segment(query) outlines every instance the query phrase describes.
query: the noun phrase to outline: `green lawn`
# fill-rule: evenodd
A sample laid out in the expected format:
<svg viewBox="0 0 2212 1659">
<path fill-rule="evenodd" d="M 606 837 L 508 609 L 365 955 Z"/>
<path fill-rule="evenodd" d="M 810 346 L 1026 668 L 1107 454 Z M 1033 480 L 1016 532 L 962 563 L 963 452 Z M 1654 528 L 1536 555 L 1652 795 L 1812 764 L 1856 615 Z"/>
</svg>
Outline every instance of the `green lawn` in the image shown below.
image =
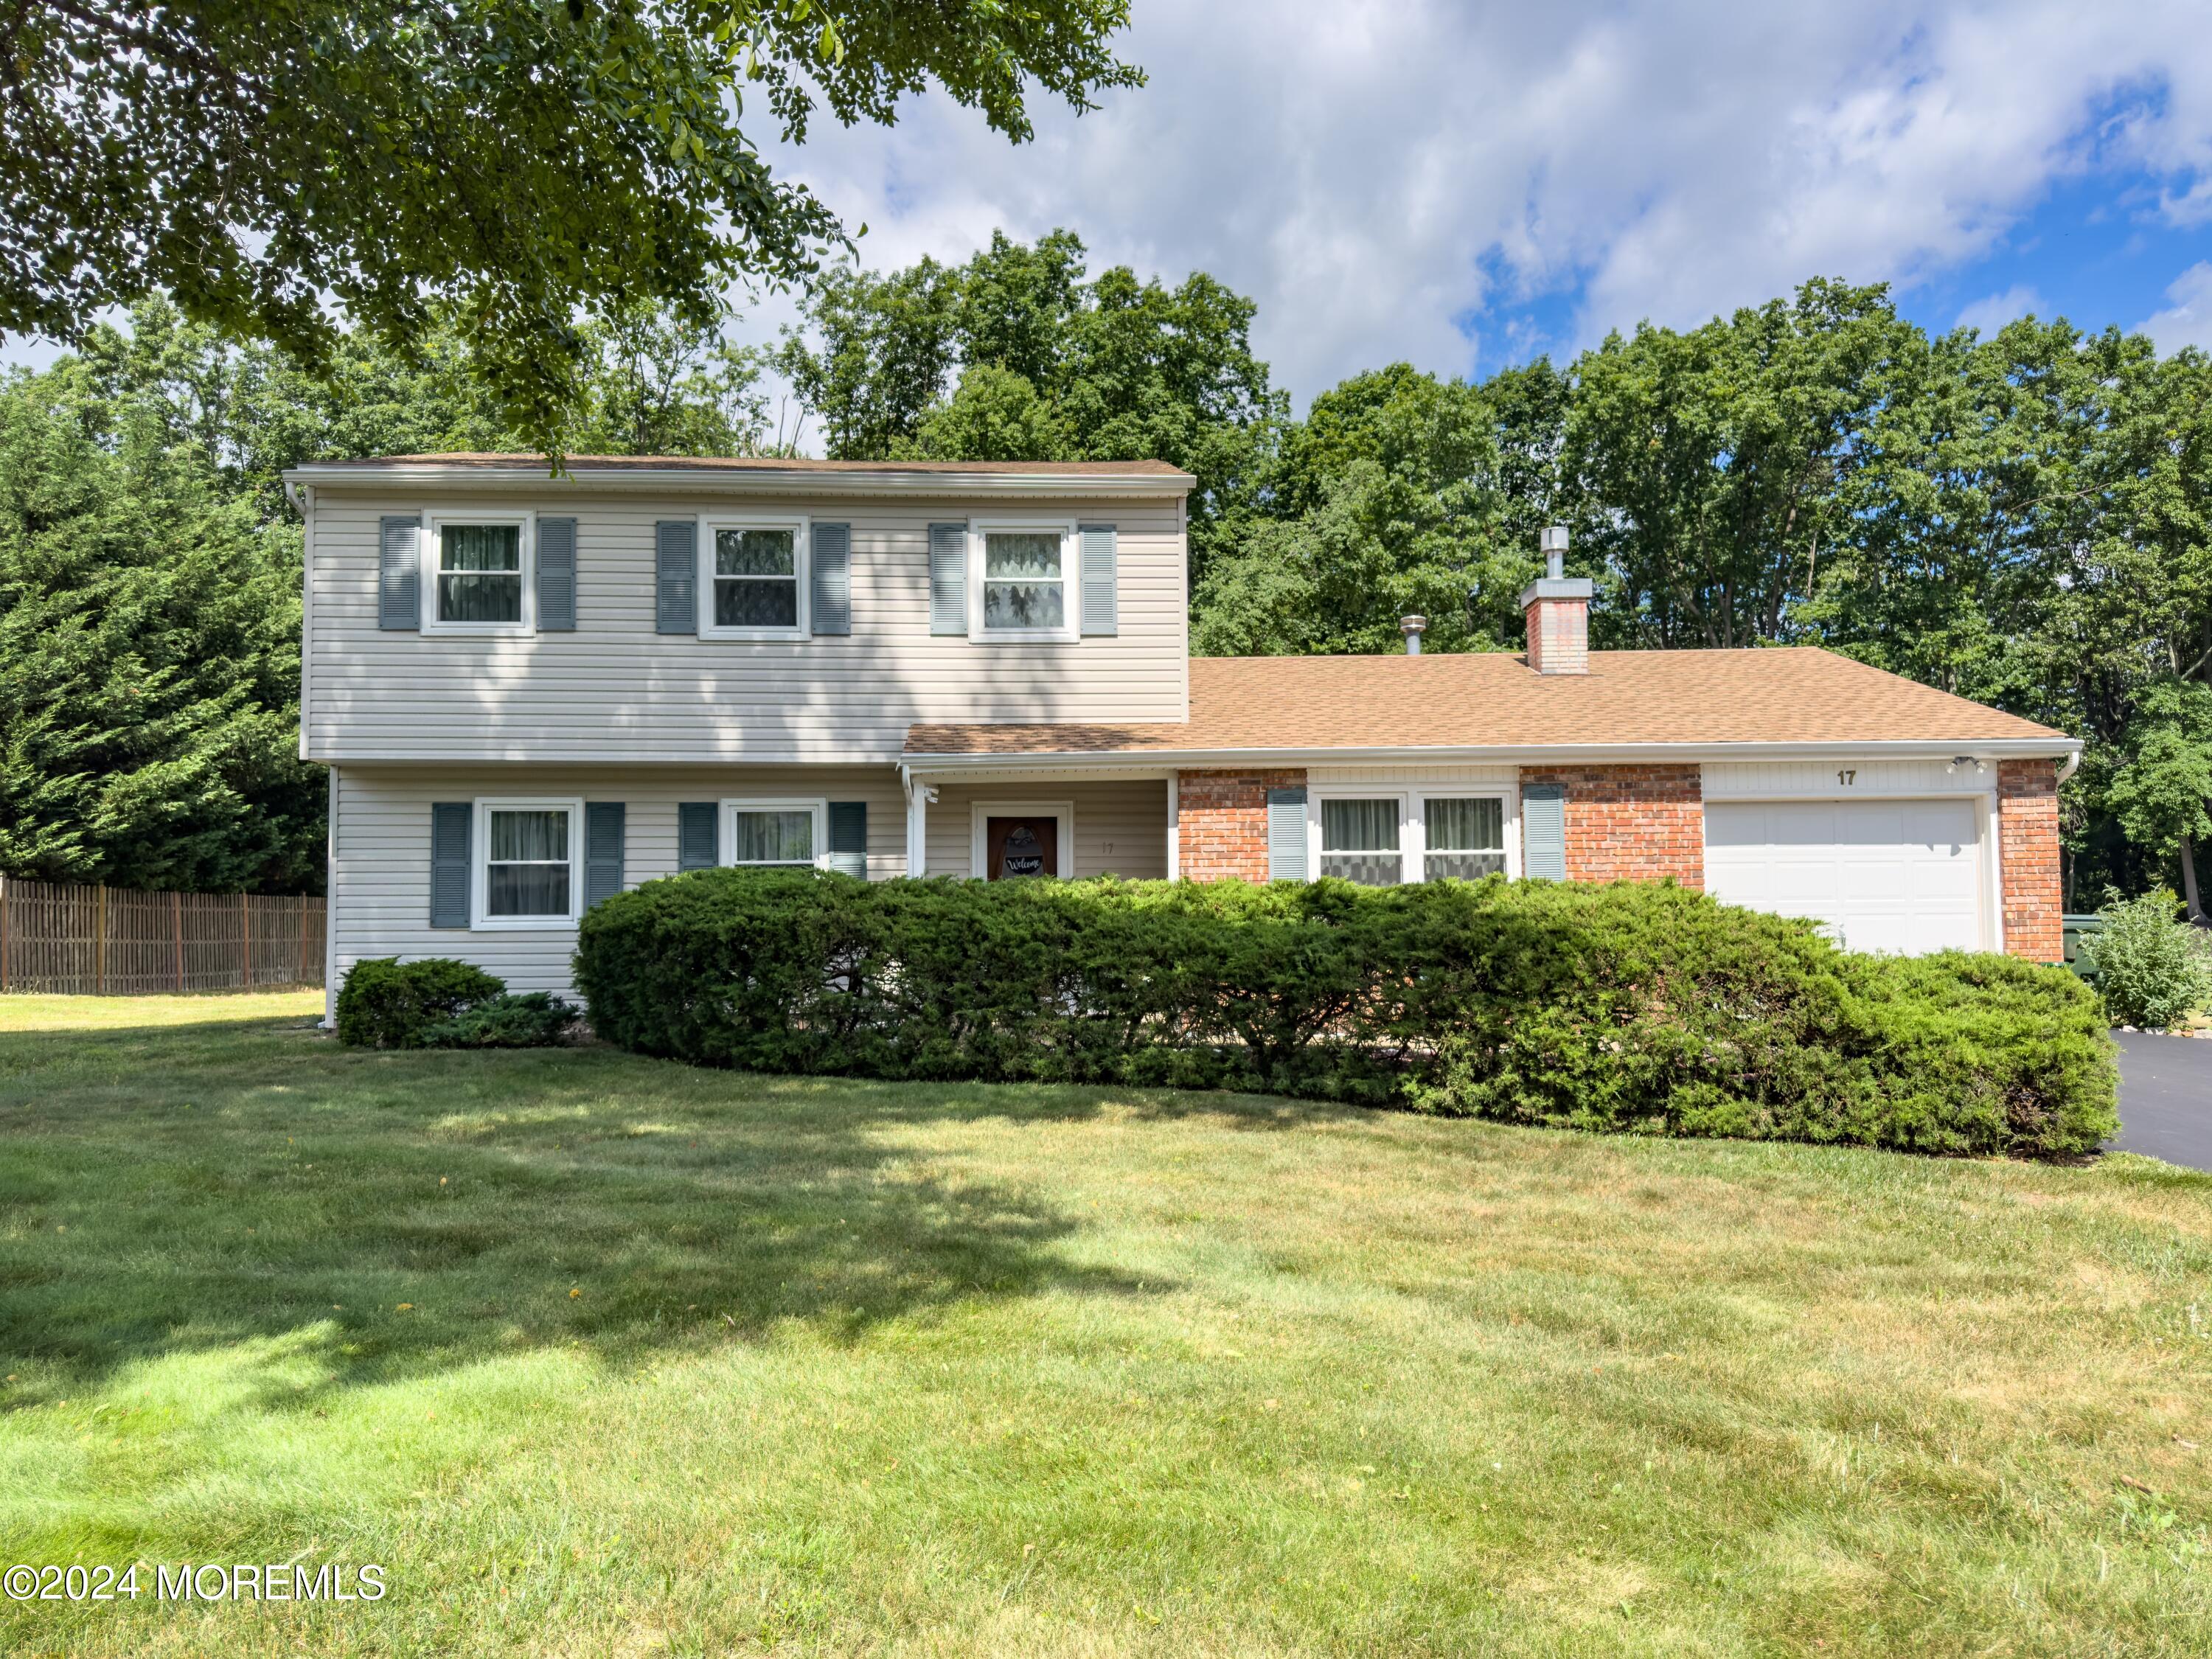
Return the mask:
<svg viewBox="0 0 2212 1659">
<path fill-rule="evenodd" d="M 2212 1180 L 2128 1157 L 2075 1169 L 1929 1161 L 1844 1150 L 1607 1139 L 1246 1098 L 1073 1089 L 852 1085 L 692 1072 L 602 1049 L 504 1055 L 353 1054 L 308 1029 L 313 1002 L 99 1003 L 100 1030 L 64 1030 L 86 1004 L 0 1000 L 0 1562 L 380 1562 L 392 1590 L 374 1605 L 0 1604 L 0 1652 L 64 1654 L 1261 1653 L 2188 1655 L 2212 1651 Z"/>
</svg>

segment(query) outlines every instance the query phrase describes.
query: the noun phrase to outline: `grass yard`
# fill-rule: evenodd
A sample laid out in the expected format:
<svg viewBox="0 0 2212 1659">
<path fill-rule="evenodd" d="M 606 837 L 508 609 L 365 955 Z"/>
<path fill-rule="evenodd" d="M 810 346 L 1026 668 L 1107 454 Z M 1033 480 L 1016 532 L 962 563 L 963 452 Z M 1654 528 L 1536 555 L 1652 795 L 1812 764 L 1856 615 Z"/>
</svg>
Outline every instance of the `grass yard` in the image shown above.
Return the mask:
<svg viewBox="0 0 2212 1659">
<path fill-rule="evenodd" d="M 391 1590 L 376 1604 L 0 1603 L 0 1651 L 30 1654 L 1717 1654 L 2203 1655 L 2212 1644 L 2212 1179 L 2127 1157 L 2080 1169 L 1971 1164 L 1790 1146 L 1607 1139 L 1247 1098 L 1071 1089 L 854 1085 L 697 1073 L 604 1049 L 515 1054 L 349 1053 L 307 1028 L 318 1002 L 296 996 L 0 1005 L 0 1562 L 379 1562 Z"/>
</svg>

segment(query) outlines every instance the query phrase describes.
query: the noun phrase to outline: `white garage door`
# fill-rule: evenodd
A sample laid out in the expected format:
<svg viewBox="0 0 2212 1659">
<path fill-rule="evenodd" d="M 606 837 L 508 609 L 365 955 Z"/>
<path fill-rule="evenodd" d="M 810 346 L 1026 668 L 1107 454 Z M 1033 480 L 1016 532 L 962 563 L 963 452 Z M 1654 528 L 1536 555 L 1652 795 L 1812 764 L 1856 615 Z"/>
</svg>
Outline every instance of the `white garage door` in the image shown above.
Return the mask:
<svg viewBox="0 0 2212 1659">
<path fill-rule="evenodd" d="M 1960 799 L 1875 800 L 1707 803 L 1705 872 L 1707 889 L 1724 902 L 1821 921 L 1831 937 L 1854 950 L 1917 953 L 1947 948 L 1983 948 L 1976 803 Z"/>
</svg>

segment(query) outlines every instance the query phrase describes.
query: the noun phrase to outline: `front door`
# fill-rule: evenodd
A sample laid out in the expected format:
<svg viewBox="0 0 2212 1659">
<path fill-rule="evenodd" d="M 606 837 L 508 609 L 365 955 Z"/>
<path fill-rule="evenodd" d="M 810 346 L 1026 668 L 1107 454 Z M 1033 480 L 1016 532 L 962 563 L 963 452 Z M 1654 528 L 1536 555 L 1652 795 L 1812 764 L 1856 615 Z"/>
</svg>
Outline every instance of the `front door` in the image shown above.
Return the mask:
<svg viewBox="0 0 2212 1659">
<path fill-rule="evenodd" d="M 987 878 L 994 881 L 1010 877 L 1058 876 L 1057 819 L 1054 817 L 993 817 L 987 818 L 986 830 Z"/>
</svg>

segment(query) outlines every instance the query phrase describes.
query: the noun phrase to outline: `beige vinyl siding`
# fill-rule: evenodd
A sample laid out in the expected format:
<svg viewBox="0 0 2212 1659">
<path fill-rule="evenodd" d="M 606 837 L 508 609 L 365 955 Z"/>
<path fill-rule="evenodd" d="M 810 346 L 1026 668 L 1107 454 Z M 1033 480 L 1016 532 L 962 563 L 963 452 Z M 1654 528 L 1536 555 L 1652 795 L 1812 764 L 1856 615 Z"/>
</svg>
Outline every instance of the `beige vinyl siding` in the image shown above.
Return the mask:
<svg viewBox="0 0 2212 1659">
<path fill-rule="evenodd" d="M 1113 873 L 1133 878 L 1165 878 L 1167 872 L 1167 783 L 1164 779 L 1085 782 L 1006 782 L 980 784 L 939 784 L 939 800 L 928 806 L 926 824 L 928 874 L 967 877 L 974 874 L 972 844 L 973 809 L 978 802 L 1073 804 L 1073 876 L 1081 878 Z"/>
<path fill-rule="evenodd" d="M 869 874 L 878 878 L 904 873 L 905 799 L 894 767 L 486 766 L 345 766 L 336 772 L 330 917 L 334 988 L 354 962 L 368 957 L 452 957 L 473 963 L 507 980 L 512 989 L 568 991 L 576 928 L 481 932 L 429 927 L 431 804 L 489 797 L 541 797 L 625 803 L 625 884 L 629 887 L 678 870 L 678 804 L 746 796 L 866 801 Z"/>
<path fill-rule="evenodd" d="M 474 496 L 455 490 L 389 493 L 317 486 L 312 516 L 303 752 L 314 760 L 688 761 L 893 761 L 914 721 L 1158 721 L 1185 719 L 1184 540 L 1176 499 L 1009 503 L 983 499 L 807 501 L 601 495 L 549 484 L 543 495 Z M 753 515 L 793 511 L 851 526 L 852 634 L 796 641 L 705 640 L 654 632 L 654 522 L 724 510 Z M 382 632 L 377 626 L 378 519 L 387 513 L 511 514 L 523 508 L 577 519 L 576 631 L 525 637 Z M 1011 515 L 1115 523 L 1119 532 L 1119 636 L 987 645 L 928 633 L 928 524 Z"/>
</svg>

